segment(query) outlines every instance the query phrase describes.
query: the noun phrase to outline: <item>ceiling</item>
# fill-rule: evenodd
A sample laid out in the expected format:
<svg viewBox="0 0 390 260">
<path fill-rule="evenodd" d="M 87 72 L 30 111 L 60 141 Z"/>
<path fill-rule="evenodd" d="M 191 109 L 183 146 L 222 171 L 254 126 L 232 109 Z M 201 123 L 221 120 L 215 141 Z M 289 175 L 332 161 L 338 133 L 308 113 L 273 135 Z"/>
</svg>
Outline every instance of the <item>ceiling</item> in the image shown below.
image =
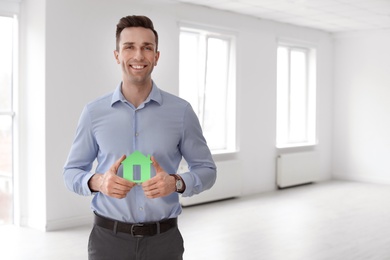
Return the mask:
<svg viewBox="0 0 390 260">
<path fill-rule="evenodd" d="M 257 17 L 262 19 L 266 19 L 307 27 L 318 29 L 330 32 L 341 32 L 367 30 L 390 29 L 390 0 L 174 0 L 177 2 L 187 3 L 209 7 Z"/>
</svg>

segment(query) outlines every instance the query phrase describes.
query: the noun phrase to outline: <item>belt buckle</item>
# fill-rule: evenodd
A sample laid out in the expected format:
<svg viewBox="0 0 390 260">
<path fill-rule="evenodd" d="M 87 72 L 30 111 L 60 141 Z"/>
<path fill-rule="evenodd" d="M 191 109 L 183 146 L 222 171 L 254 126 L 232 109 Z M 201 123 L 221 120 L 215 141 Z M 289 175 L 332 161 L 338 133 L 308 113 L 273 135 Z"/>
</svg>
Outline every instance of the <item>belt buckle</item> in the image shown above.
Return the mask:
<svg viewBox="0 0 390 260">
<path fill-rule="evenodd" d="M 144 225 L 145 224 L 138 223 L 136 224 L 132 224 L 130 231 L 130 234 L 134 237 L 143 237 L 143 235 L 135 235 L 134 232 L 134 228 L 137 227 L 143 227 Z"/>
</svg>

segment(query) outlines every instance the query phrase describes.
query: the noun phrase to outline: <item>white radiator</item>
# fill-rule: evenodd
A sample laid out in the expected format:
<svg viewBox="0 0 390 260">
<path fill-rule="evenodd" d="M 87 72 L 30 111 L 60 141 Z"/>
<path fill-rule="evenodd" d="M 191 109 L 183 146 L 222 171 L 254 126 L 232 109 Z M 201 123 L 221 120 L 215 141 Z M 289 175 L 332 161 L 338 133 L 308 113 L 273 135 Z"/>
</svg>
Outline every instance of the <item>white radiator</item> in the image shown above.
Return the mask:
<svg viewBox="0 0 390 260">
<path fill-rule="evenodd" d="M 240 163 L 235 160 L 231 160 L 233 161 L 216 162 L 217 168 L 217 177 L 216 181 L 214 185 L 211 189 L 198 194 L 191 197 L 181 197 L 180 201 L 183 206 L 187 206 L 231 198 L 239 196 L 241 193 L 241 170 Z M 180 167 L 179 172 L 187 171 L 187 165 L 182 164 Z"/>
<path fill-rule="evenodd" d="M 298 153 L 284 154 L 277 156 L 277 167 L 276 180 L 278 188 L 283 188 L 293 186 L 314 182 L 316 181 L 319 171 L 319 160 L 317 152 L 300 152 Z"/>
</svg>

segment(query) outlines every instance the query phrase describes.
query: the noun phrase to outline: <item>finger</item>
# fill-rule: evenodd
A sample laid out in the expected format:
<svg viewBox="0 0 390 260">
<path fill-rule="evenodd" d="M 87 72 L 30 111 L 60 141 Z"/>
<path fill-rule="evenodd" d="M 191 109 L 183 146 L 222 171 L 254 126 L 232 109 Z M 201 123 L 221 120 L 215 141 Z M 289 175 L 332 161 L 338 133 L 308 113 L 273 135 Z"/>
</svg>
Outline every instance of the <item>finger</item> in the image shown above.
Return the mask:
<svg viewBox="0 0 390 260">
<path fill-rule="evenodd" d="M 130 191 L 135 185 L 136 184 L 128 181 L 124 182 L 120 181 L 119 182 L 115 182 L 115 185 L 109 191 L 109 196 L 111 196 L 117 198 L 123 198 L 127 196 L 127 195 Z"/>
<path fill-rule="evenodd" d="M 146 197 L 150 199 L 158 198 L 161 197 L 159 193 L 157 192 L 158 193 L 154 193 L 150 192 L 150 193 L 145 194 Z"/>
<path fill-rule="evenodd" d="M 154 157 L 153 155 L 151 158 L 153 165 L 154 169 L 155 167 L 156 173 L 156 174 L 162 172 L 164 172 L 163 168 L 162 168 Z"/>
<path fill-rule="evenodd" d="M 144 191 L 148 191 L 156 188 L 157 181 L 154 176 L 153 178 L 150 179 L 142 183 L 142 187 Z"/>
<path fill-rule="evenodd" d="M 120 166 L 122 161 L 125 160 L 126 156 L 127 155 L 123 155 L 111 166 L 110 170 L 114 173 L 117 174 L 117 172 Z"/>
<path fill-rule="evenodd" d="M 156 168 L 156 176 L 155 176 L 148 180 L 142 183 L 142 188 L 143 186 L 144 190 L 156 189 L 159 182 L 161 182 L 162 177 L 161 176 L 164 172 L 160 166 L 160 171 L 158 172 Z"/>
<path fill-rule="evenodd" d="M 127 194 L 136 184 L 127 180 L 124 179 L 118 176 L 110 170 L 111 171 L 104 175 L 104 178 L 100 190 L 105 194 L 112 197 L 118 198 L 118 196 L 124 198 Z"/>
<path fill-rule="evenodd" d="M 127 180 L 120 177 L 117 177 L 119 178 L 115 180 L 115 182 L 117 185 L 117 189 L 120 190 L 129 190 L 135 186 L 137 184 Z"/>
<path fill-rule="evenodd" d="M 126 197 L 127 195 L 127 193 L 119 192 L 111 192 L 113 193 L 109 194 L 109 196 L 114 198 L 121 199 Z"/>
<path fill-rule="evenodd" d="M 141 184 L 142 187 L 145 191 L 150 189 L 151 186 L 155 184 L 155 182 L 151 179 L 150 179 L 146 181 Z"/>
</svg>

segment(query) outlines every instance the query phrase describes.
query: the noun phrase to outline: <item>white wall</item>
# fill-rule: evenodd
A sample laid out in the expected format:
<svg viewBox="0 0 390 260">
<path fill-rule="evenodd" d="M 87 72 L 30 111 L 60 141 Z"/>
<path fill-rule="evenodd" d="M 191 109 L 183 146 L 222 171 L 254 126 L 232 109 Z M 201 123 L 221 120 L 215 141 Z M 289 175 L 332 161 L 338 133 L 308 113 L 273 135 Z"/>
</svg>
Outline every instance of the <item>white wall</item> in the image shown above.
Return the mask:
<svg viewBox="0 0 390 260">
<path fill-rule="evenodd" d="M 33 129 L 43 128 L 45 134 L 39 154 L 34 155 L 44 164 L 42 168 L 34 164 L 31 159 L 27 161 L 23 174 L 36 176 L 40 182 L 24 182 L 31 193 L 38 190 L 44 194 L 39 196 L 39 201 L 29 200 L 29 206 L 24 211 L 25 217 L 41 216 L 45 223 L 35 222 L 35 227 L 48 230 L 85 223 L 91 221 L 91 213 L 88 205 L 91 198 L 83 198 L 65 190 L 62 177 L 62 169 L 75 133 L 78 118 L 85 103 L 105 93 L 113 90 L 119 82 L 120 74 L 112 54 L 115 44 L 115 25 L 122 16 L 133 14 L 145 14 L 153 20 L 160 35 L 160 61 L 154 73 L 154 79 L 159 87 L 175 94 L 178 94 L 178 21 L 199 23 L 227 29 L 237 32 L 238 36 L 237 76 L 239 153 L 233 157 L 241 161 L 243 168 L 238 174 L 243 179 L 242 194 L 246 195 L 268 191 L 275 189 L 275 157 L 278 152 L 275 147 L 276 83 L 276 41 L 278 37 L 289 38 L 314 43 L 318 49 L 318 131 L 320 144 L 315 148 L 321 154 L 321 173 L 319 180 L 329 179 L 331 175 L 332 105 L 332 39 L 329 34 L 319 31 L 287 25 L 205 8 L 178 4 L 146 4 L 150 1 L 114 0 L 110 1 L 78 0 L 40 0 L 45 6 L 33 7 L 25 3 L 22 15 L 29 16 L 38 12 L 33 9 L 41 8 L 43 23 L 40 28 L 45 34 L 38 36 L 43 45 L 37 50 L 45 50 L 39 58 L 43 63 L 39 69 L 34 67 L 32 58 L 41 52 L 27 58 L 31 61 L 22 75 L 31 75 L 35 69 L 41 70 L 38 75 L 44 76 L 44 81 L 38 84 L 45 89 L 36 93 L 44 103 L 38 106 L 43 112 L 36 124 L 28 124 Z M 34 143 L 32 135 L 27 135 L 24 145 L 27 149 L 22 158 L 32 157 Z M 33 45 L 34 36 L 30 34 L 22 44 L 27 52 L 34 52 L 29 46 Z M 25 81 L 21 88 L 30 88 L 29 94 L 36 87 L 34 83 Z M 33 95 L 24 97 L 34 105 Z M 40 207 L 39 213 L 34 213 L 35 203 Z"/>
<path fill-rule="evenodd" d="M 334 68 L 335 90 L 334 109 L 335 113 L 334 120 L 334 143 L 333 150 L 334 166 L 333 171 L 336 178 L 351 180 L 390 184 L 390 166 L 389 162 L 390 152 L 390 52 L 390 30 L 368 32 L 342 33 L 335 35 L 334 56 L 335 64 Z"/>
</svg>

